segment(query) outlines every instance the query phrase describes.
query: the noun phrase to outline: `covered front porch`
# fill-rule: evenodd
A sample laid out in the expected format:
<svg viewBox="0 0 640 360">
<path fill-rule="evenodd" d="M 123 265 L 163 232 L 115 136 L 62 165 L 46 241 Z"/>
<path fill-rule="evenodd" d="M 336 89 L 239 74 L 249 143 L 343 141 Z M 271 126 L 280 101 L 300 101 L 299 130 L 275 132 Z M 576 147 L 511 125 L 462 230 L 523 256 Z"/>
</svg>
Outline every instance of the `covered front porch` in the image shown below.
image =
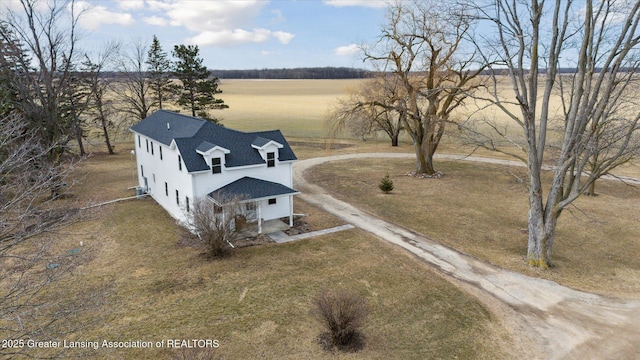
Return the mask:
<svg viewBox="0 0 640 360">
<path fill-rule="evenodd" d="M 293 196 L 299 194 L 299 192 L 281 184 L 260 179 L 248 177 L 244 177 L 208 194 L 208 197 L 213 200 L 216 204 L 222 206 L 232 199 L 238 203 L 238 208 L 233 216 L 240 216 L 249 224 L 256 223 L 258 235 L 264 233 L 267 221 L 276 220 L 281 223 L 279 219 L 288 217 L 288 227 L 293 226 Z"/>
</svg>

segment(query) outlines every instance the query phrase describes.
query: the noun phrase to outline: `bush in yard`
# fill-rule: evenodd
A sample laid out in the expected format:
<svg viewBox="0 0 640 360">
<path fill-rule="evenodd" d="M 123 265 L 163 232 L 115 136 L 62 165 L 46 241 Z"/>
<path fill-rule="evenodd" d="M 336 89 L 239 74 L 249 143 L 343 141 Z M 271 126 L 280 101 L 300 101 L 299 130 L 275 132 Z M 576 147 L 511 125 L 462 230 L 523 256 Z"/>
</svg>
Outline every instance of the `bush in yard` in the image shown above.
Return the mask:
<svg viewBox="0 0 640 360">
<path fill-rule="evenodd" d="M 383 178 L 382 178 L 379 184 L 379 187 L 383 192 L 388 194 L 390 192 L 394 189 L 393 181 L 390 178 L 388 174 Z"/>
<path fill-rule="evenodd" d="M 341 290 L 337 291 L 324 291 L 317 294 L 313 301 L 313 310 L 314 314 L 327 330 L 320 335 L 319 342 L 328 350 L 335 348 L 344 351 L 348 351 L 352 352 L 360 350 L 364 344 L 364 337 L 360 331 L 364 324 L 369 312 L 369 308 L 366 301 L 363 297 Z"/>
<path fill-rule="evenodd" d="M 189 228 L 206 248 L 208 256 L 212 258 L 221 258 L 227 256 L 234 247 L 233 243 L 238 237 L 239 226 L 236 226 L 235 220 L 240 212 L 240 198 L 234 197 L 225 197 L 221 200 L 222 205 L 217 205 L 207 199 L 197 199 L 191 208 L 186 212 Z"/>
</svg>

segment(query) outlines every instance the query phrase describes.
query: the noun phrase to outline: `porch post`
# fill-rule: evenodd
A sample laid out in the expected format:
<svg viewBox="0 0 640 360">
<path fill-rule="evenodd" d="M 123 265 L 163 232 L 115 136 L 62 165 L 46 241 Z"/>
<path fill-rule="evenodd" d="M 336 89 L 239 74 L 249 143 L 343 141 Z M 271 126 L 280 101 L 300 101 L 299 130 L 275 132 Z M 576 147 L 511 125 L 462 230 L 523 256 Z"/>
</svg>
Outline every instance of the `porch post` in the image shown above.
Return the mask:
<svg viewBox="0 0 640 360">
<path fill-rule="evenodd" d="M 289 223 L 289 227 L 293 227 L 293 195 L 291 195 L 289 196 L 290 208 Z"/>
<path fill-rule="evenodd" d="M 262 226 L 261 209 L 261 203 L 262 202 L 258 201 L 258 207 L 257 211 L 258 221 L 258 233 L 261 234 L 262 234 Z"/>
</svg>

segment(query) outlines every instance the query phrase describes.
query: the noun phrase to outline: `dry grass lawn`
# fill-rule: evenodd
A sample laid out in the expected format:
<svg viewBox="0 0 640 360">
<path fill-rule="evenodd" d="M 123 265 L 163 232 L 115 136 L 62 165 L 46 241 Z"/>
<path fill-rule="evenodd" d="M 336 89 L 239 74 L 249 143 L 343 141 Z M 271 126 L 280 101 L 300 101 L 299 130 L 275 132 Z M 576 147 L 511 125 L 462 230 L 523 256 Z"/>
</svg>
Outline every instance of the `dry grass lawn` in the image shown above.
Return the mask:
<svg viewBox="0 0 640 360">
<path fill-rule="evenodd" d="M 561 215 L 554 247 L 553 260 L 555 267 L 549 271 L 539 271 L 529 268 L 524 262 L 527 239 L 527 189 L 513 176 L 526 177 L 525 169 L 455 161 L 438 161 L 435 166 L 446 175 L 440 179 L 417 179 L 404 175 L 415 166 L 413 159 L 393 162 L 372 159 L 364 161 L 342 161 L 325 164 L 311 170 L 311 179 L 338 197 L 361 208 L 438 240 L 454 248 L 502 267 L 526 274 L 550 279 L 571 287 L 607 295 L 634 297 L 640 292 L 640 259 L 636 255 L 640 250 L 640 213 L 637 208 L 640 201 L 640 189 L 610 181 L 598 181 L 597 186 L 598 197 L 583 197 Z M 379 181 L 386 173 L 390 174 L 396 189 L 386 196 L 377 188 Z"/>
<path fill-rule="evenodd" d="M 201 249 L 179 245 L 181 231 L 163 209 L 150 199 L 126 201 L 105 206 L 92 220 L 74 226 L 60 242 L 62 248 L 78 247 L 78 241 L 84 241 L 84 249 L 94 249 L 94 259 L 76 270 L 69 278 L 50 290 L 48 296 L 62 296 L 89 288 L 102 289 L 104 296 L 99 307 L 78 319 L 85 327 L 65 340 L 107 341 L 182 339 L 217 339 L 221 346 L 210 353 L 213 358 L 236 359 L 322 359 L 327 358 L 366 359 L 449 358 L 508 358 L 514 342 L 487 310 L 475 299 L 440 277 L 426 265 L 403 252 L 359 230 L 351 230 L 288 244 L 259 246 L 240 249 L 230 258 L 219 261 L 208 261 L 202 255 Z M 337 288 L 358 292 L 369 301 L 372 311 L 364 331 L 367 341 L 363 351 L 352 354 L 327 354 L 315 341 L 322 327 L 311 315 L 311 298 L 321 290 Z M 72 190 L 76 200 L 96 202 L 132 195 L 129 154 L 124 150 L 117 156 L 95 155 L 80 168 L 84 183 Z M 101 349 L 97 350 L 69 350 L 65 356 L 90 356 L 94 358 L 131 358 L 152 359 L 172 357 L 177 351 L 165 349 Z M 307 221 L 316 229 L 340 224 L 340 220 L 301 202 L 296 202 L 296 212 L 309 214 Z"/>
</svg>

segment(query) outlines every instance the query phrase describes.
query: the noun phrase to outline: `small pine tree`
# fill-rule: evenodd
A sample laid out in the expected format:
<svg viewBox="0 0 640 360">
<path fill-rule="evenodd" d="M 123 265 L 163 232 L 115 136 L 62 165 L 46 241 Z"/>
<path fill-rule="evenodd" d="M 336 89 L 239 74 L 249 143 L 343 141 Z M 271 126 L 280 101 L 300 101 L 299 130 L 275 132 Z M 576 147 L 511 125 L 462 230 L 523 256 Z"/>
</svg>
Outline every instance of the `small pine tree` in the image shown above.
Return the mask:
<svg viewBox="0 0 640 360">
<path fill-rule="evenodd" d="M 379 188 L 385 193 L 387 194 L 393 190 L 394 188 L 393 182 L 390 178 L 388 174 L 383 178 L 382 178 L 379 184 Z"/>
</svg>

